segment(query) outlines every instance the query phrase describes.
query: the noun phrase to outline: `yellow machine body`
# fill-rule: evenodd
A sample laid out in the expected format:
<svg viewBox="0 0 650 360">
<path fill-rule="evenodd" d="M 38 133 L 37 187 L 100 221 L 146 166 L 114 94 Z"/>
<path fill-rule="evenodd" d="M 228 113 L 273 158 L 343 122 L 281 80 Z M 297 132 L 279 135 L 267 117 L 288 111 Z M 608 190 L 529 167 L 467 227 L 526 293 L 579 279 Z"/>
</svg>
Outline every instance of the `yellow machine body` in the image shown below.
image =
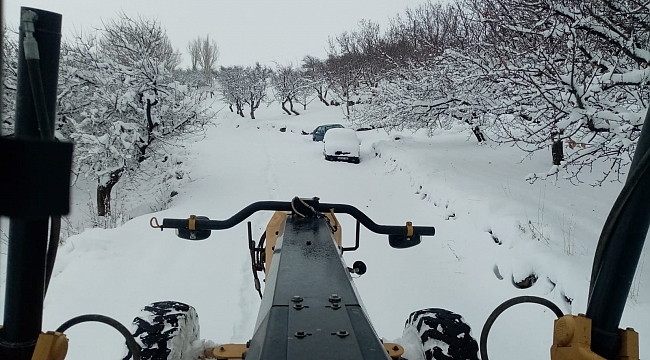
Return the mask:
<svg viewBox="0 0 650 360">
<path fill-rule="evenodd" d="M 68 338 L 62 333 L 50 331 L 39 335 L 35 349 L 32 356 L 32 360 L 63 360 L 67 354 L 68 346 Z"/>
<path fill-rule="evenodd" d="M 554 325 L 553 344 L 550 352 L 551 360 L 604 360 L 604 358 L 591 351 L 591 342 L 592 320 L 582 314 L 576 315 L 566 315 L 556 320 Z M 621 337 L 621 348 L 617 360 L 639 360 L 639 340 L 638 333 L 629 327 L 628 329 L 623 330 L 619 330 Z"/>
</svg>

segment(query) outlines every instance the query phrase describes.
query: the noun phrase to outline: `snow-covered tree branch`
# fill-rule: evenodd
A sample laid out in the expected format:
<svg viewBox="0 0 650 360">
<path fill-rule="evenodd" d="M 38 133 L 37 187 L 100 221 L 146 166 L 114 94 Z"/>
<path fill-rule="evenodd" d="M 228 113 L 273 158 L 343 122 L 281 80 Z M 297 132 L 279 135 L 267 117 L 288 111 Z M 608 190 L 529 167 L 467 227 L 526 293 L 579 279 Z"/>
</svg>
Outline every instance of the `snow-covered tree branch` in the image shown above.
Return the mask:
<svg viewBox="0 0 650 360">
<path fill-rule="evenodd" d="M 73 140 L 76 146 L 75 163 L 77 173 L 97 178 L 97 214 L 103 216 L 110 213 L 111 190 L 124 176 L 133 177 L 138 176 L 144 167 L 157 167 L 166 156 L 172 141 L 186 134 L 202 130 L 208 120 L 201 102 L 202 97 L 187 86 L 173 79 L 171 69 L 175 59 L 169 52 L 160 52 L 169 41 L 159 23 L 151 20 L 132 19 L 122 15 L 118 20 L 107 22 L 100 33 L 85 37 L 79 36 L 62 48 L 61 83 L 64 87 L 59 96 L 59 134 Z"/>
</svg>

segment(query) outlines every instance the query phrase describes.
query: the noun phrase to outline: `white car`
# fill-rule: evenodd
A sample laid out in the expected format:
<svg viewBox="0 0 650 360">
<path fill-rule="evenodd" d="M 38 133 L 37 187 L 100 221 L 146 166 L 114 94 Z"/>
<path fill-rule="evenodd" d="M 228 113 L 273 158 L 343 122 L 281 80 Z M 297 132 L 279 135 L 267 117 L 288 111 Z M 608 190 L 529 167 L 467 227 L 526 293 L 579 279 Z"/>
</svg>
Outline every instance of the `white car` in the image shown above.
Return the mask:
<svg viewBox="0 0 650 360">
<path fill-rule="evenodd" d="M 326 161 L 345 161 L 358 164 L 360 161 L 360 141 L 357 136 L 355 131 L 351 129 L 334 128 L 329 130 L 325 133 L 324 140 L 324 148 L 323 152 Z"/>
</svg>

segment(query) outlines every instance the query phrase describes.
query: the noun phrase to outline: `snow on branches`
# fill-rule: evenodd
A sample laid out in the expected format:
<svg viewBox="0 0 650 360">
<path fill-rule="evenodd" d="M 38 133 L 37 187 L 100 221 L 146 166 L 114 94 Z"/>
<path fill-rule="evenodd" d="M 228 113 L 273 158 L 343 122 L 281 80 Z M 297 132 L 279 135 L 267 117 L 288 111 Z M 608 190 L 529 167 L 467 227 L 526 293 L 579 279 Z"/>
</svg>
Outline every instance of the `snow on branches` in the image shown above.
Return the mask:
<svg viewBox="0 0 650 360">
<path fill-rule="evenodd" d="M 385 35 L 363 40 L 362 31 L 338 37 L 338 53 L 331 54 L 327 61 L 362 58 L 382 64 L 376 67 L 384 69 L 374 83 L 363 83 L 363 67 L 355 67 L 341 75 L 331 72 L 340 82 L 351 76 L 350 85 L 342 91 L 335 84 L 332 88 L 347 95 L 353 90 L 361 100 L 350 112 L 352 120 L 361 124 L 393 128 L 425 129 L 446 128 L 456 121 L 472 126 L 480 125 L 495 142 L 514 144 L 529 154 L 552 149 L 553 166 L 550 171 L 531 174 L 530 181 L 551 176 L 562 176 L 576 183 L 587 180 L 595 186 L 607 180 L 620 180 L 630 163 L 648 105 L 650 73 L 650 8 L 635 0 L 617 1 L 602 0 L 588 1 L 572 0 L 561 2 L 550 0 L 531 1 L 519 0 L 490 1 L 486 0 L 460 0 L 445 7 L 428 4 L 407 12 L 405 21 L 398 17 Z M 359 43 L 373 44 L 361 52 Z"/>
<path fill-rule="evenodd" d="M 245 116 L 243 111 L 244 105 L 248 105 L 251 119 L 255 119 L 255 112 L 266 98 L 270 78 L 273 71 L 269 68 L 258 63 L 254 66 L 245 68 L 240 66 L 221 67 L 216 76 L 217 80 L 221 87 L 221 92 L 224 100 L 230 106 L 230 110 L 233 111 L 233 104 L 236 108 L 237 112 L 241 117 Z"/>
<path fill-rule="evenodd" d="M 496 2 L 475 0 L 468 3 L 485 27 L 484 51 L 475 55 L 486 62 L 498 58 L 498 64 L 491 69 L 507 86 L 508 91 L 501 94 L 499 106 L 491 111 L 499 116 L 494 130 L 496 137 L 530 152 L 546 149 L 553 143 L 561 142 L 568 145 L 563 159 L 556 159 L 550 172 L 530 175 L 531 181 L 565 172 L 565 178 L 580 181 L 580 174 L 593 171 L 594 163 L 604 163 L 608 167 L 595 181 L 595 185 L 610 178 L 619 179 L 630 162 L 647 104 L 649 72 L 646 68 L 650 57 L 650 10 L 631 1 L 614 2 L 603 0 L 586 2 L 577 0 L 560 3 L 549 0 L 534 2 L 511 0 Z"/>
<path fill-rule="evenodd" d="M 171 70 L 175 58 L 172 50 L 162 53 L 162 49 L 171 49 L 164 31 L 157 22 L 128 18 L 123 15 L 119 20 L 108 22 L 102 32 L 85 37 L 79 36 L 63 45 L 60 78 L 61 89 L 59 97 L 59 136 L 71 138 L 75 143 L 75 166 L 78 173 L 84 176 L 97 178 L 98 215 L 110 213 L 110 195 L 112 187 L 124 176 L 135 178 L 162 164 L 174 142 L 189 134 L 202 130 L 207 122 L 205 110 L 200 101 L 203 97 L 176 81 Z"/>
<path fill-rule="evenodd" d="M 309 99 L 314 90 L 311 86 L 311 82 L 302 76 L 300 69 L 295 69 L 292 64 L 286 65 L 281 65 L 277 64 L 276 69 L 272 74 L 271 79 L 271 83 L 276 101 L 280 103 L 283 110 L 289 115 L 300 115 L 294 108 L 293 101 L 300 102 L 306 108 Z M 288 101 L 289 109 L 285 106 Z"/>
</svg>

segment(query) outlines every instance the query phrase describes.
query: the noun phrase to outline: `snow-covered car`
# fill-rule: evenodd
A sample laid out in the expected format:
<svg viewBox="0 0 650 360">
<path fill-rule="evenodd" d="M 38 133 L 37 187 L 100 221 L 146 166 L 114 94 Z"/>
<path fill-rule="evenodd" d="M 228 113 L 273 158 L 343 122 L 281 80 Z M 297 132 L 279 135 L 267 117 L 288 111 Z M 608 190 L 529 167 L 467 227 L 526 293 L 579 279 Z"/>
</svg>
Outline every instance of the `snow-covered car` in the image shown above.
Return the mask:
<svg viewBox="0 0 650 360">
<path fill-rule="evenodd" d="M 351 129 L 339 128 L 333 128 L 335 129 L 330 129 L 326 132 L 323 140 L 324 144 L 324 148 L 323 152 L 326 161 L 345 161 L 358 164 L 360 161 L 360 141 L 357 136 L 355 131 Z"/>
<path fill-rule="evenodd" d="M 324 124 L 326 125 L 321 125 L 315 128 L 313 132 L 312 133 L 312 140 L 315 141 L 323 141 L 324 136 L 329 129 L 338 128 L 344 128 L 343 125 L 339 124 Z"/>
</svg>

